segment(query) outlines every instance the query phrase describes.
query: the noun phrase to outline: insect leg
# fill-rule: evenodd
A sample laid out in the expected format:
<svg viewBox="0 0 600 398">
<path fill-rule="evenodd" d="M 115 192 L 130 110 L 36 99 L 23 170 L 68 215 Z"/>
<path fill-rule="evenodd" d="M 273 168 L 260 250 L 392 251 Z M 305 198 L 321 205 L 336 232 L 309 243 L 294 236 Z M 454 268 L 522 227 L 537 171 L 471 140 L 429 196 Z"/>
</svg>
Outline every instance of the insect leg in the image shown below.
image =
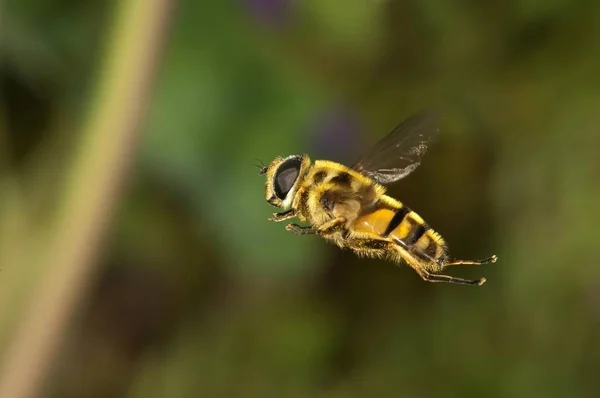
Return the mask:
<svg viewBox="0 0 600 398">
<path fill-rule="evenodd" d="M 444 282 L 453 284 L 472 285 L 480 285 L 480 286 L 486 282 L 486 278 L 482 278 L 477 280 L 469 280 L 461 278 L 453 277 L 446 275 L 432 274 L 426 271 L 422 270 L 416 270 L 419 274 L 425 281 L 432 282 Z"/>
<path fill-rule="evenodd" d="M 310 227 L 303 227 L 299 225 L 295 224 L 288 224 L 285 229 L 296 234 L 301 235 L 316 234 L 316 230 L 314 228 Z"/>
<path fill-rule="evenodd" d="M 454 260 L 443 264 L 444 267 L 454 265 L 480 265 L 490 263 L 494 263 L 497 261 L 497 257 L 498 256 L 494 255 L 484 260 Z"/>
<path fill-rule="evenodd" d="M 290 210 L 279 213 L 273 213 L 273 215 L 268 219 L 269 221 L 280 222 L 288 219 L 293 218 L 297 215 L 294 209 L 290 209 Z"/>
<path fill-rule="evenodd" d="M 317 229 L 317 233 L 322 236 L 329 235 L 339 231 L 344 228 L 344 224 L 346 223 L 346 219 L 344 217 L 340 217 L 329 221 L 322 225 Z"/>
</svg>

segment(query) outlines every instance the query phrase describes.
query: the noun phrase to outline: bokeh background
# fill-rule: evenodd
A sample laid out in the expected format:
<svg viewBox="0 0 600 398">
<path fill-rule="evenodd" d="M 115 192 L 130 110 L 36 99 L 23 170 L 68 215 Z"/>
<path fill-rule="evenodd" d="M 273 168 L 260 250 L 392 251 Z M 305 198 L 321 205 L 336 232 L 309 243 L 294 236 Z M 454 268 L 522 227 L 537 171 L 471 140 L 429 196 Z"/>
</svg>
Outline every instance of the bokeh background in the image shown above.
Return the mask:
<svg viewBox="0 0 600 398">
<path fill-rule="evenodd" d="M 0 361 L 4 392 L 32 382 L 29 397 L 204 397 L 600 397 L 600 130 L 600 2 L 521 0 L 498 2 L 283 0 L 172 1 L 164 0 L 3 0 L 0 13 Z M 264 200 L 264 179 L 257 175 L 256 160 L 267 162 L 277 155 L 304 153 L 348 163 L 411 113 L 434 104 L 445 111 L 439 138 L 416 173 L 392 187 L 390 192 L 418 212 L 449 241 L 452 255 L 468 259 L 499 255 L 496 265 L 448 269 L 452 275 L 488 279 L 482 288 L 424 283 L 409 267 L 356 258 L 314 237 L 296 237 L 266 218 L 274 211 Z M 153 27 L 143 22 L 163 3 L 172 3 L 156 18 L 168 20 Z M 136 45 L 155 47 L 155 57 L 135 58 Z M 96 218 L 87 218 L 68 200 L 71 194 Z M 13 367 L 38 373 L 36 380 L 11 374 Z M 88 246 L 98 248 L 86 256 L 60 257 Z M 130 125 L 115 115 L 124 110 L 141 121 Z M 64 313 L 52 325 L 43 323 L 52 310 Z M 139 97 L 126 97 L 135 84 L 144 86 Z M 147 68 L 152 71 L 141 84 L 135 78 Z M 120 98 L 134 108 L 111 107 Z M 124 40 L 133 40 L 133 47 L 116 50 Z"/>
</svg>

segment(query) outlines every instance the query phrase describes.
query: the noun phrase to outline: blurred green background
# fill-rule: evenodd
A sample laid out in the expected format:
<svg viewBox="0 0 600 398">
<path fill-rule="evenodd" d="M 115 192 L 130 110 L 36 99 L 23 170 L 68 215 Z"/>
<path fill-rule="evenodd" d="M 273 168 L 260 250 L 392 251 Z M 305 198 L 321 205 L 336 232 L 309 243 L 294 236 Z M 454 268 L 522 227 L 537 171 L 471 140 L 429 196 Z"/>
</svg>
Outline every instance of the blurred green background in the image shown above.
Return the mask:
<svg viewBox="0 0 600 398">
<path fill-rule="evenodd" d="M 600 231 L 600 2 L 520 0 L 501 2 L 278 0 L 181 1 L 177 3 L 158 68 L 135 157 L 94 269 L 82 287 L 84 294 L 63 332 L 57 355 L 53 356 L 38 396 L 47 397 L 498 397 L 600 397 Z M 47 227 L 61 200 L 60 183 L 81 136 L 93 89 L 103 85 L 99 74 L 118 1 L 85 0 L 3 0 L 0 21 L 0 355 L 11 347 L 34 294 L 54 270 L 29 254 L 40 243 L 35 232 Z M 439 139 L 416 172 L 389 192 L 413 208 L 445 237 L 455 258 L 475 259 L 497 254 L 500 261 L 490 266 L 447 269 L 452 275 L 488 279 L 481 288 L 425 283 L 409 267 L 356 258 L 315 237 L 299 237 L 266 220 L 274 210 L 264 201 L 264 178 L 257 176 L 256 158 L 268 163 L 274 156 L 301 153 L 348 163 L 412 112 L 435 104 L 445 111 Z"/>
</svg>

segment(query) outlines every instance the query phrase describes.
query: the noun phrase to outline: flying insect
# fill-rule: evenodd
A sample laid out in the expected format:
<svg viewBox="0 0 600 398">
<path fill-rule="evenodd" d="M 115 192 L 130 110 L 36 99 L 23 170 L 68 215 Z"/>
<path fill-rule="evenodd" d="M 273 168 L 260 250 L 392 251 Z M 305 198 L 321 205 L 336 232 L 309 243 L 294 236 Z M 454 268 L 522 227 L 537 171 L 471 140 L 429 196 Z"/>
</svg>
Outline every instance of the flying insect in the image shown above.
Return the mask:
<svg viewBox="0 0 600 398">
<path fill-rule="evenodd" d="M 470 285 L 482 285 L 487 279 L 471 280 L 440 274 L 445 267 L 456 265 L 478 265 L 497 262 L 496 254 L 484 260 L 461 260 L 451 259 L 445 240 L 424 221 L 419 215 L 404 204 L 386 194 L 386 185 L 399 181 L 413 172 L 420 164 L 422 158 L 437 134 L 439 115 L 436 110 L 424 110 L 408 118 L 377 143 L 366 155 L 351 167 L 327 160 L 317 160 L 313 163 L 307 154 L 275 158 L 270 164 L 261 168 L 258 174 L 266 175 L 265 196 L 268 203 L 284 210 L 273 214 L 269 221 L 279 222 L 295 218 L 309 225 L 288 224 L 285 229 L 299 235 L 316 234 L 344 249 L 349 249 L 361 257 L 384 259 L 398 264 L 404 261 L 426 281 Z"/>
</svg>

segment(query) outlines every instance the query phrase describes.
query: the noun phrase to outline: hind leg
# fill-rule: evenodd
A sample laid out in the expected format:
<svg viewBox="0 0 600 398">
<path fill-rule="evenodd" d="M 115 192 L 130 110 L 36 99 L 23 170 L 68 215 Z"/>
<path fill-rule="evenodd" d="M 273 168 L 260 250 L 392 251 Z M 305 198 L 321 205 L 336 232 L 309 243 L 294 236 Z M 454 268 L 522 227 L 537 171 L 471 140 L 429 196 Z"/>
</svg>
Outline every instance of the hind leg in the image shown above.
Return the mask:
<svg viewBox="0 0 600 398">
<path fill-rule="evenodd" d="M 460 278 L 448 276 L 449 275 L 432 274 L 424 270 L 416 270 L 419 275 L 426 281 L 431 282 L 443 282 L 452 284 L 471 285 L 478 285 L 480 286 L 486 282 L 486 278 L 481 278 L 477 280 L 471 280 Z"/>
<path fill-rule="evenodd" d="M 494 263 L 498 260 L 496 255 L 492 255 L 492 256 L 486 259 L 482 260 L 454 260 L 446 262 L 440 265 L 444 266 L 443 267 L 455 265 L 481 265 L 490 263 Z"/>
</svg>

